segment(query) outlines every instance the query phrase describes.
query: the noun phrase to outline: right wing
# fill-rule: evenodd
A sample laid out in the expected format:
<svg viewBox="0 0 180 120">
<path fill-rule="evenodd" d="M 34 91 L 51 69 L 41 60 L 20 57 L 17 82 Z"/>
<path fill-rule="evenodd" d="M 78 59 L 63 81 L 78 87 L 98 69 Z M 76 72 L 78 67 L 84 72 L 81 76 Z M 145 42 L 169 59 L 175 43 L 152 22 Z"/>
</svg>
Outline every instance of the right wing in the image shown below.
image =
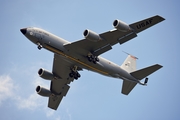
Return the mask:
<svg viewBox="0 0 180 120">
<path fill-rule="evenodd" d="M 63 97 L 66 96 L 67 93 L 70 87 L 68 84 L 70 84 L 70 82 L 74 80 L 73 78 L 69 77 L 69 73 L 71 72 L 71 68 L 74 64 L 71 62 L 67 60 L 62 56 L 55 54 L 54 55 L 53 69 L 52 71 L 55 76 L 57 76 L 57 78 L 56 79 L 51 81 L 50 89 L 52 93 L 55 93 L 51 95 L 50 94 L 48 105 L 48 107 L 54 109 L 55 111 L 58 107 Z"/>
<path fill-rule="evenodd" d="M 118 43 L 122 44 L 132 39 L 138 35 L 135 33 L 138 33 L 160 22 L 164 20 L 165 19 L 160 16 L 156 15 L 156 16 L 151 17 L 147 19 L 128 25 L 133 29 L 126 32 L 123 32 L 115 29 L 110 31 L 99 34 L 100 37 L 104 39 L 96 42 L 93 42 L 89 40 L 85 39 L 81 40 L 71 43 L 65 44 L 64 46 L 69 52 L 74 51 L 71 53 L 75 53 L 76 52 L 79 56 L 79 54 L 82 56 L 88 56 L 86 55 L 90 52 L 97 56 L 98 56 L 103 53 L 113 48 L 110 46 L 112 46 Z"/>
</svg>

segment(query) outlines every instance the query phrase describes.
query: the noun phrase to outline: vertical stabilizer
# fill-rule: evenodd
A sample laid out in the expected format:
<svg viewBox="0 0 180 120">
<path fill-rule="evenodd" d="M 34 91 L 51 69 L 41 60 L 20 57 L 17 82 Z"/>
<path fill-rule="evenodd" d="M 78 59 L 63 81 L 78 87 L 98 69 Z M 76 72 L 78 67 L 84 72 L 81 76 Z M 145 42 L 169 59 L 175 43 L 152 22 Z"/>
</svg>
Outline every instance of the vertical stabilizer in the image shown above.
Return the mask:
<svg viewBox="0 0 180 120">
<path fill-rule="evenodd" d="M 136 62 L 137 58 L 131 55 L 128 55 L 128 56 L 121 66 L 121 68 L 125 70 L 130 73 L 131 72 L 135 71 L 136 69 Z"/>
</svg>

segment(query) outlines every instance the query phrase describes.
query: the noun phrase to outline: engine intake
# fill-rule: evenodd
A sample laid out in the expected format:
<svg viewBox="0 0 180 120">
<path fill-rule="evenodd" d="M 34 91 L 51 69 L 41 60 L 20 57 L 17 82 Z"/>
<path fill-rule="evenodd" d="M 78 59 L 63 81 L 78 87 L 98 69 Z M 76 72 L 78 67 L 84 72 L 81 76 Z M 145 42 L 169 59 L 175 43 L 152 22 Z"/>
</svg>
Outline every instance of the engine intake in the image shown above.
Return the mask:
<svg viewBox="0 0 180 120">
<path fill-rule="evenodd" d="M 129 25 L 122 21 L 118 20 L 114 20 L 113 25 L 116 29 L 123 32 L 127 32 L 131 30 L 132 30 Z"/>
<path fill-rule="evenodd" d="M 99 36 L 100 35 L 90 30 L 86 29 L 83 33 L 84 37 L 89 40 L 95 42 L 99 42 L 97 41 L 104 40 Z"/>
<path fill-rule="evenodd" d="M 56 77 L 53 75 L 54 74 L 42 68 L 40 68 L 38 72 L 39 76 L 47 80 L 52 80 Z"/>
<path fill-rule="evenodd" d="M 51 91 L 43 87 L 39 86 L 36 87 L 36 92 L 40 95 L 46 97 L 48 97 L 52 94 Z"/>
</svg>

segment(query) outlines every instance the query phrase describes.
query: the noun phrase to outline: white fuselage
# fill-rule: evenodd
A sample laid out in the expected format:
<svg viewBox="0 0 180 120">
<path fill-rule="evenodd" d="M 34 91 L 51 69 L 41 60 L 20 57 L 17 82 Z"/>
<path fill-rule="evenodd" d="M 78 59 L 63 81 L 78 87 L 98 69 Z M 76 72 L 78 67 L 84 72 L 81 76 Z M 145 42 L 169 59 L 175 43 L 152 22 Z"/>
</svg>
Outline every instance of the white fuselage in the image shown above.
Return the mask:
<svg viewBox="0 0 180 120">
<path fill-rule="evenodd" d="M 65 49 L 64 45 L 69 44 L 71 43 L 67 41 L 42 29 L 33 27 L 30 27 L 26 28 L 27 32 L 26 30 L 25 36 L 34 43 L 37 44 L 41 44 L 43 48 L 65 57 L 66 58 L 74 64 L 84 69 L 90 70 L 108 76 L 116 78 L 120 78 L 126 80 L 135 81 L 133 82 L 138 82 L 138 80 L 134 78 L 131 74 L 124 70 L 118 65 L 106 59 L 99 56 L 99 62 L 96 63 L 98 64 L 95 64 L 91 62 L 89 62 L 86 56 L 81 56 L 77 53 L 74 50 L 73 54 L 72 51 L 70 52 L 66 49 Z"/>
</svg>

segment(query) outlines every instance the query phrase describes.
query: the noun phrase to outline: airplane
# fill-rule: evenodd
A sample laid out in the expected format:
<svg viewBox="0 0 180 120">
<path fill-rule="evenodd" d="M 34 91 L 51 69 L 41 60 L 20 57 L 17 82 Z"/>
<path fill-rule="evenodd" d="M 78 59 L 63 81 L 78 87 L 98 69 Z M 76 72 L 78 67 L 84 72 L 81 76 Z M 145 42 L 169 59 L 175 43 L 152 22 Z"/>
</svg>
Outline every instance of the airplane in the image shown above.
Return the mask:
<svg viewBox="0 0 180 120">
<path fill-rule="evenodd" d="M 44 48 L 54 53 L 54 58 L 53 62 L 52 73 L 42 68 L 38 69 L 38 73 L 41 78 L 51 81 L 50 86 L 50 90 L 38 85 L 36 88 L 36 92 L 40 95 L 49 98 L 48 103 L 48 107 L 52 109 L 57 110 L 58 107 L 63 98 L 67 93 L 70 87 L 70 83 L 82 76 L 78 73 L 84 69 L 95 72 L 110 77 L 121 79 L 123 80 L 122 89 L 121 94 L 128 95 L 134 87 L 138 84 L 143 85 L 147 85 L 148 80 L 147 76 L 148 76 L 162 67 L 161 65 L 157 64 L 138 70 L 136 70 L 136 61 L 137 57 L 133 56 L 134 55 L 129 54 L 121 66 L 118 65 L 100 56 L 102 54 L 112 49 L 112 46 L 119 43 L 120 45 L 136 37 L 138 33 L 166 19 L 158 15 L 151 17 L 128 25 L 128 24 L 120 20 L 116 19 L 113 23 L 114 29 L 100 34 L 98 34 L 88 29 L 83 32 L 84 39 L 73 42 L 69 42 L 55 35 L 40 28 L 34 27 L 28 27 L 20 29 L 23 35 L 35 44 L 40 51 L 43 47 Z M 144 82 L 140 81 L 145 78 Z"/>
</svg>

